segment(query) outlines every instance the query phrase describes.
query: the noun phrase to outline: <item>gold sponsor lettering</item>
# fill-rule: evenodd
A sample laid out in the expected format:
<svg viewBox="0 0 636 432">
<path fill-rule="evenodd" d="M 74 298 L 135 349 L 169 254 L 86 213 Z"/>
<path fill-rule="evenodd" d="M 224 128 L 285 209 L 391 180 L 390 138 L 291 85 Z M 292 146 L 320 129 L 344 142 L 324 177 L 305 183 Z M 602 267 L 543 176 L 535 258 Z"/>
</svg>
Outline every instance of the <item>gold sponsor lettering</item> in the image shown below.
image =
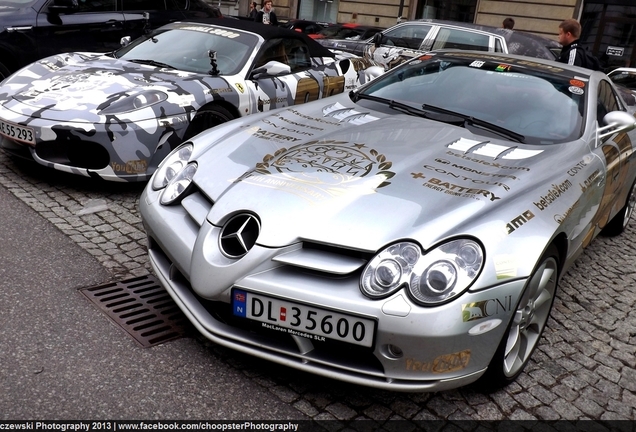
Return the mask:
<svg viewBox="0 0 636 432">
<path fill-rule="evenodd" d="M 134 160 L 132 161 L 128 161 L 124 164 L 119 163 L 115 162 L 111 162 L 111 168 L 116 172 L 123 172 L 127 174 L 139 174 L 147 172 L 147 160 Z"/>
<path fill-rule="evenodd" d="M 431 372 L 437 374 L 452 372 L 464 369 L 468 366 L 471 355 L 470 349 L 462 351 L 438 356 L 433 361 L 425 362 L 410 358 L 406 358 L 405 363 L 405 367 L 407 371 L 424 372 Z"/>
<path fill-rule="evenodd" d="M 507 234 L 510 234 L 530 220 L 534 218 L 534 214 L 530 210 L 526 210 L 525 212 L 515 218 L 506 225 Z"/>
<path fill-rule="evenodd" d="M 462 316 L 463 322 L 469 322 L 508 312 L 512 311 L 512 296 L 506 296 L 502 299 L 491 299 L 465 304 L 462 305 Z"/>
</svg>

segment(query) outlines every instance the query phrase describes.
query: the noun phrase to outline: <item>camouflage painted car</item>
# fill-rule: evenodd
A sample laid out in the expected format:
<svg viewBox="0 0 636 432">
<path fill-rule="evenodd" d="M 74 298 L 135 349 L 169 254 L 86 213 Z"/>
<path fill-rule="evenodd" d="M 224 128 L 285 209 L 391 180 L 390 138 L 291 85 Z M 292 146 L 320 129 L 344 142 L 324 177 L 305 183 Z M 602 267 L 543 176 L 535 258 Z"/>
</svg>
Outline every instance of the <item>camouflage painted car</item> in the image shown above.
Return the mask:
<svg viewBox="0 0 636 432">
<path fill-rule="evenodd" d="M 352 383 L 399 391 L 438 391 L 481 381 L 481 386 L 503 386 L 514 380 L 529 362 L 546 326 L 560 279 L 597 234 L 617 235 L 625 229 L 636 205 L 636 118 L 630 115 L 611 81 L 603 73 L 529 57 L 469 51 L 437 52 L 396 67 L 358 90 L 296 107 L 247 117 L 202 133 L 169 155 L 146 187 L 140 200 L 140 211 L 149 239 L 149 258 L 155 274 L 199 331 L 215 343 L 295 368 Z"/>
<path fill-rule="evenodd" d="M 169 24 L 110 54 L 88 53 L 72 53 L 56 55 L 38 61 L 12 75 L 0 84 L 0 146 L 13 154 L 25 157 L 51 168 L 85 176 L 93 176 L 112 181 L 145 181 L 165 156 L 181 142 L 214 125 L 251 114 L 307 102 L 353 89 L 368 79 L 368 63 L 360 59 L 336 60 L 331 52 L 301 33 L 238 20 L 209 20 L 205 22 L 189 22 Z"/>
</svg>

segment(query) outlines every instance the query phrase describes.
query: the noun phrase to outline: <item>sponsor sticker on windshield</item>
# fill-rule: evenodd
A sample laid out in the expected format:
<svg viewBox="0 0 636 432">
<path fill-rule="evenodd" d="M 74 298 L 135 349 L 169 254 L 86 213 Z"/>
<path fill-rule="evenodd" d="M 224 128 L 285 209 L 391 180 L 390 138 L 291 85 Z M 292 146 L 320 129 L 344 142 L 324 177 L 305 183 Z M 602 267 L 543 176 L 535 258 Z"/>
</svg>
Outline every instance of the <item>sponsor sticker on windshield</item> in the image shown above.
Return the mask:
<svg viewBox="0 0 636 432">
<path fill-rule="evenodd" d="M 495 69 L 495 71 L 502 72 L 508 72 L 511 70 L 512 66 L 507 64 L 499 64 Z"/>
<path fill-rule="evenodd" d="M 571 93 L 576 95 L 580 95 L 584 94 L 584 90 L 582 88 L 572 85 L 574 86 L 570 86 L 568 89 Z"/>
</svg>

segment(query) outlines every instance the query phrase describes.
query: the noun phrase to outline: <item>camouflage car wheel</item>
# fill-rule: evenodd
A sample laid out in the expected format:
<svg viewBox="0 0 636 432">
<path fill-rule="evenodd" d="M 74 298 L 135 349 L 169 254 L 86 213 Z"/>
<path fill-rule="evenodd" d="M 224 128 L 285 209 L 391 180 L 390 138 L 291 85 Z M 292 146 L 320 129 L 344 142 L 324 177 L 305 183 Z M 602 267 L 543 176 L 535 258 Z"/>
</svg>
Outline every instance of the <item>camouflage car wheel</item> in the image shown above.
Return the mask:
<svg viewBox="0 0 636 432">
<path fill-rule="evenodd" d="M 226 109 L 220 106 L 213 106 L 215 107 L 204 108 L 197 112 L 190 124 L 184 136 L 184 140 L 187 140 L 207 129 L 208 129 L 234 119 L 234 116 Z"/>
<path fill-rule="evenodd" d="M 486 372 L 477 383 L 479 388 L 491 391 L 502 387 L 514 381 L 525 368 L 538 344 L 547 322 L 552 308 L 557 288 L 559 269 L 559 257 L 558 250 L 554 245 L 550 245 L 539 261 L 539 265 L 535 269 L 529 278 L 508 328 Z"/>
</svg>

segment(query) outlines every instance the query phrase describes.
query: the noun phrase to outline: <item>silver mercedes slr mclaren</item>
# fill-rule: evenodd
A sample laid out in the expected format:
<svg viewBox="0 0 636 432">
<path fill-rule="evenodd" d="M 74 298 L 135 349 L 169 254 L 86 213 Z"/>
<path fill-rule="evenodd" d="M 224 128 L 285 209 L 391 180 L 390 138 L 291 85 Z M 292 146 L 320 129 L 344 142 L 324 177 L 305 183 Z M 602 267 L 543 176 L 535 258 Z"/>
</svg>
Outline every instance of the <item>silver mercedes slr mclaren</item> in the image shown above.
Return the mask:
<svg viewBox="0 0 636 432">
<path fill-rule="evenodd" d="M 352 383 L 399 391 L 439 391 L 479 381 L 484 387 L 497 388 L 512 382 L 527 365 L 547 323 L 560 278 L 598 234 L 617 235 L 625 229 L 636 204 L 634 146 L 636 121 L 606 74 L 543 60 L 513 55 L 460 51 L 426 54 L 398 67 L 354 91 L 304 105 L 254 115 L 213 128 L 186 141 L 165 159 L 141 196 L 140 209 L 148 235 L 150 260 L 156 275 L 198 330 L 215 343 L 298 369 Z"/>
</svg>

